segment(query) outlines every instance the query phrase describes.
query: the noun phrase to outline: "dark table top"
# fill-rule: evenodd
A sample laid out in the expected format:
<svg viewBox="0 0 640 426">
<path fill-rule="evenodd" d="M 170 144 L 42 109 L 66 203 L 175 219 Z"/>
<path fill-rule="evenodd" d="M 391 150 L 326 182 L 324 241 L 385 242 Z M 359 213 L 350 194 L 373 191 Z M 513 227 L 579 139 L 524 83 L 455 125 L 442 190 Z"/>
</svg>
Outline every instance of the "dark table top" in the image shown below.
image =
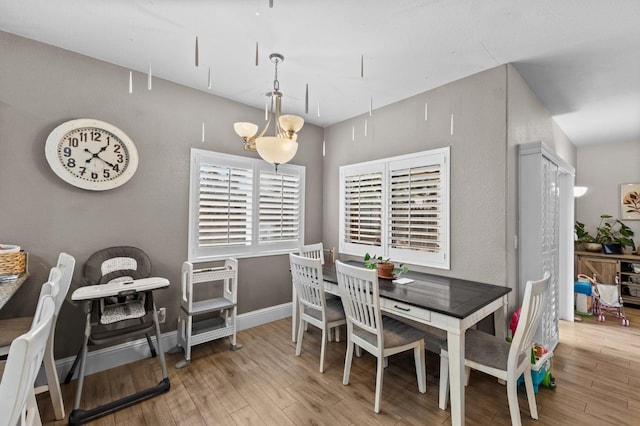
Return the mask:
<svg viewBox="0 0 640 426">
<path fill-rule="evenodd" d="M 512 288 L 499 286 L 478 282 L 411 271 L 402 274 L 402 278 L 412 278 L 414 282 L 406 284 L 394 284 L 391 279 L 379 278 L 379 296 L 457 318 L 463 319 L 510 292 Z M 337 284 L 335 264 L 325 264 L 323 268 L 323 277 L 325 281 Z M 354 266 L 362 266 L 362 262 L 348 261 L 344 263 Z"/>
</svg>

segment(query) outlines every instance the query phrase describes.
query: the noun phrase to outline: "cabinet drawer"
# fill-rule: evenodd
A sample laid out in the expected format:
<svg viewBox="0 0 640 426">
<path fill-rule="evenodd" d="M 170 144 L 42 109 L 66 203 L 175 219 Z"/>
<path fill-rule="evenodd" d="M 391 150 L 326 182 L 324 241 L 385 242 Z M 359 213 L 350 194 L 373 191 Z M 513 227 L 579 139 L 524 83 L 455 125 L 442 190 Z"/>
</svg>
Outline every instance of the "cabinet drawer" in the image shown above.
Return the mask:
<svg viewBox="0 0 640 426">
<path fill-rule="evenodd" d="M 431 311 L 416 307 L 405 303 L 394 301 L 389 299 L 381 298 L 380 301 L 382 310 L 394 313 L 398 315 L 424 323 L 427 322 L 431 322 Z"/>
</svg>

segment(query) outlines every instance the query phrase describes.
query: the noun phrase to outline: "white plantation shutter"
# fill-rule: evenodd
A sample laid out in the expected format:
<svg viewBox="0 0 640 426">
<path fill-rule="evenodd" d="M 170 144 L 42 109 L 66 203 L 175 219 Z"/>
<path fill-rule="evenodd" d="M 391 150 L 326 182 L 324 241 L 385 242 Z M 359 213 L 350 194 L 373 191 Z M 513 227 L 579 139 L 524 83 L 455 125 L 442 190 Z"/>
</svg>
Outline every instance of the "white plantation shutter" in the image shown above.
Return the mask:
<svg viewBox="0 0 640 426">
<path fill-rule="evenodd" d="M 191 174 L 189 216 L 189 248 L 188 259 L 193 262 L 219 259 L 229 257 L 245 257 L 286 253 L 298 248 L 304 242 L 304 167 L 286 164 L 279 166 L 278 173 L 274 172 L 272 166 L 260 160 L 200 150 L 191 149 Z"/>
<path fill-rule="evenodd" d="M 341 167 L 341 190 L 340 249 L 343 253 L 362 256 L 367 253 L 388 257 L 397 262 L 449 269 L 449 148 L 440 149 Z"/>
<path fill-rule="evenodd" d="M 199 186 L 198 247 L 212 247 L 240 245 L 245 246 L 250 245 L 252 241 L 252 193 L 253 173 L 252 169 L 231 167 L 202 162 L 199 167 L 200 182 Z"/>
<path fill-rule="evenodd" d="M 427 264 L 434 267 L 448 268 L 448 174 L 448 166 L 444 152 L 433 152 L 388 163 L 388 183 L 389 193 L 387 233 L 388 256 L 409 263 Z"/>
<path fill-rule="evenodd" d="M 281 168 L 278 173 L 264 171 L 260 171 L 259 224 L 259 243 L 288 242 L 299 240 L 300 224 L 301 181 L 299 176 L 283 173 Z"/>
<path fill-rule="evenodd" d="M 380 246 L 382 229 L 382 172 L 358 174 L 345 177 L 344 209 L 343 213 L 345 222 L 345 241 L 352 244 L 359 244 L 371 246 Z"/>
</svg>

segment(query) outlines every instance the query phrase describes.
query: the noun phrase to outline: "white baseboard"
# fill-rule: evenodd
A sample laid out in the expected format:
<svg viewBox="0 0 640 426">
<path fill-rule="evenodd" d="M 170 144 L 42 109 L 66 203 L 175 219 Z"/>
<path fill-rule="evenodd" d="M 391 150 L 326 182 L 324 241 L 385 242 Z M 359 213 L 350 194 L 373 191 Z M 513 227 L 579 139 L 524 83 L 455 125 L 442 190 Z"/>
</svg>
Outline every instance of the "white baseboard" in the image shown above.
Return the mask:
<svg viewBox="0 0 640 426">
<path fill-rule="evenodd" d="M 85 376 L 106 370 L 150 357 L 150 350 L 145 337 L 137 340 L 89 352 L 85 369 Z M 287 303 L 237 315 L 237 331 L 248 329 L 291 316 L 292 308 L 292 302 Z M 75 356 L 55 361 L 60 381 L 65 379 L 75 359 Z M 177 329 L 162 334 L 161 339 L 162 348 L 165 352 L 177 346 Z M 40 370 L 35 386 L 40 386 L 46 384 L 44 369 Z M 73 378 L 77 378 L 77 367 Z"/>
</svg>

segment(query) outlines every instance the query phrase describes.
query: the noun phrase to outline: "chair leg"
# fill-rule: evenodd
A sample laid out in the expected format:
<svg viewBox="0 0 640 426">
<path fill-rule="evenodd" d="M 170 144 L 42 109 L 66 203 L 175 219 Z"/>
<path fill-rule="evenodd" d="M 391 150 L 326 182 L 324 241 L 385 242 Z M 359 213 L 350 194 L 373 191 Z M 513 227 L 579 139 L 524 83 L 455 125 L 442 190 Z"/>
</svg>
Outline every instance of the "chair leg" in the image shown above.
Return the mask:
<svg viewBox="0 0 640 426">
<path fill-rule="evenodd" d="M 185 326 L 185 347 L 183 348 L 185 353 L 185 359 L 187 363 L 190 363 L 191 356 L 192 336 L 193 322 L 193 318 L 191 315 L 187 315 L 186 322 L 183 319 L 183 323 Z"/>
<path fill-rule="evenodd" d="M 383 383 L 384 365 L 384 357 L 380 353 L 377 358 L 377 365 L 376 384 L 375 401 L 374 406 L 374 410 L 377 414 L 380 411 L 381 393 Z"/>
<path fill-rule="evenodd" d="M 65 418 L 65 413 L 63 400 L 53 352 L 53 334 L 47 343 L 44 358 L 44 364 L 47 381 L 47 386 L 53 406 L 54 414 L 56 420 L 61 420 Z"/>
<path fill-rule="evenodd" d="M 525 381 L 524 379 L 531 417 L 534 419 L 538 419 L 538 414 L 536 401 L 534 387 L 531 372 L 527 370 L 524 373 Z"/>
<path fill-rule="evenodd" d="M 507 380 L 507 385 L 506 383 L 509 409 L 511 418 L 512 426 L 521 426 L 521 421 L 518 398 L 517 391 L 517 380 Z M 531 376 L 529 373 L 529 381 L 531 382 L 532 390 L 533 392 L 533 388 Z M 525 382 L 527 381 L 526 378 L 528 372 L 525 370 Z"/>
<path fill-rule="evenodd" d="M 27 396 L 27 401 L 25 407 L 25 413 L 23 413 L 24 419 L 24 424 L 27 425 L 38 426 L 42 426 L 41 418 L 39 412 L 36 399 L 32 389 Z"/>
<path fill-rule="evenodd" d="M 66 378 L 65 376 L 64 384 L 69 384 L 72 379 L 79 362 L 81 355 L 82 351 L 82 347 L 80 347 L 80 348 L 69 371 L 68 372 Z"/>
<path fill-rule="evenodd" d="M 168 371 L 166 366 L 166 362 L 162 346 L 161 339 L 161 333 L 157 311 L 155 304 L 153 306 L 153 317 L 155 328 L 155 337 L 158 355 L 161 366 L 162 373 L 163 379 L 167 381 L 167 385 L 169 384 L 168 379 Z M 167 392 L 169 389 L 167 386 Z"/>
<path fill-rule="evenodd" d="M 345 365 L 343 377 L 343 385 L 349 385 L 349 380 L 350 372 L 352 361 L 354 349 L 354 344 L 351 342 L 349 336 L 347 339 L 347 349 L 345 361 Z"/>
<path fill-rule="evenodd" d="M 333 328 L 335 335 L 335 340 L 336 342 L 340 342 L 340 326 L 338 326 Z"/>
<path fill-rule="evenodd" d="M 424 343 L 414 349 L 414 355 L 416 372 L 418 384 L 419 392 L 424 394 L 426 391 L 426 367 L 425 354 Z"/>
<path fill-rule="evenodd" d="M 296 345 L 296 356 L 300 356 L 301 353 L 302 343 L 305 327 L 304 327 L 306 323 L 302 318 L 301 314 L 299 314 L 299 319 L 300 317 L 298 328 L 298 333 Z"/>
<path fill-rule="evenodd" d="M 327 338 L 327 329 L 326 324 L 322 331 L 321 351 L 320 358 L 320 370 L 319 368 L 320 373 L 323 373 L 324 369 L 325 350 Z"/>
<path fill-rule="evenodd" d="M 447 409 L 447 405 L 449 393 L 449 373 L 448 358 L 441 355 L 440 360 L 440 379 L 439 388 L 439 407 L 442 411 Z"/>
<path fill-rule="evenodd" d="M 73 408 L 72 415 L 74 414 L 73 411 L 78 410 L 80 407 L 85 374 L 86 360 L 88 352 L 88 344 L 90 333 L 91 328 L 90 323 L 90 314 L 88 312 L 85 327 L 85 334 L 83 344 L 79 355 L 76 359 L 77 361 L 79 357 L 79 371 L 77 381 L 77 386 L 75 398 Z M 70 371 L 70 375 L 72 374 Z"/>
<path fill-rule="evenodd" d="M 151 355 L 151 357 L 156 357 L 157 355 L 155 347 L 153 344 L 150 336 L 149 333 L 146 333 L 145 336 L 150 349 Z"/>
</svg>

